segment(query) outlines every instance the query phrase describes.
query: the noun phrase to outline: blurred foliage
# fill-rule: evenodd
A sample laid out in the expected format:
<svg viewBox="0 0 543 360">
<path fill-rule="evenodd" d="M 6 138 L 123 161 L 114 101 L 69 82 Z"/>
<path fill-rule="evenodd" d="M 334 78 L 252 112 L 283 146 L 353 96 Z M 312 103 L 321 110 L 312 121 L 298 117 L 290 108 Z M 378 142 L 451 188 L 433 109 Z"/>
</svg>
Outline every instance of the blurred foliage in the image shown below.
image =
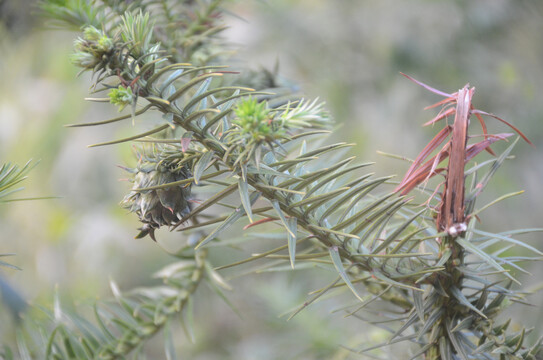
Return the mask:
<svg viewBox="0 0 543 360">
<path fill-rule="evenodd" d="M 380 172 L 390 173 L 386 166 L 397 168 L 397 164 L 373 155 L 374 149 L 414 156 L 430 133 L 416 128 L 421 121 L 411 120 L 419 111 L 423 93 L 397 74 L 400 70 L 452 91 L 472 80 L 480 91 L 476 106 L 494 111 L 522 128 L 537 146 L 535 151 L 524 146 L 517 147 L 520 160 L 506 163 L 504 172 L 480 203 L 486 203 L 508 190 L 526 189 L 531 195 L 488 210 L 482 227 L 498 231 L 541 223 L 542 203 L 541 194 L 543 130 L 539 124 L 543 105 L 539 100 L 543 75 L 540 67 L 543 51 L 539 36 L 543 15 L 543 5 L 537 1 L 428 2 L 417 1 L 406 4 L 396 1 L 367 2 L 284 1 L 232 4 L 232 11 L 251 21 L 246 24 L 231 16 L 225 19 L 233 27 L 225 33 L 235 42 L 250 44 L 238 57 L 273 68 L 279 55 L 280 74 L 299 81 L 308 92 L 323 95 L 338 123 L 344 124 L 335 135 L 348 142 L 356 141 L 362 159 L 378 160 Z M 171 260 L 151 242 L 136 242 L 131 239 L 136 220 L 127 216 L 111 199 L 122 200 L 123 189 L 111 179 L 126 176 L 112 165 L 132 161 L 129 147 L 86 150 L 81 147 L 102 138 L 130 136 L 130 130 L 116 124 L 109 128 L 62 129 L 61 125 L 117 116 L 115 109 L 90 107 L 79 100 L 88 90 L 73 78 L 77 72 L 68 60 L 70 35 L 28 29 L 33 20 L 24 2 L 0 2 L 0 13 L 4 26 L 0 31 L 0 46 L 4 55 L 0 61 L 0 94 L 0 159 L 21 162 L 31 157 L 42 159 L 42 165 L 34 170 L 27 187 L 31 197 L 50 193 L 64 197 L 59 201 L 10 204 L 10 211 L 0 208 L 0 252 L 18 253 L 11 261 L 25 270 L 3 272 L 32 303 L 53 303 L 53 285 L 57 283 L 63 304 L 95 296 L 109 297 L 107 276 L 115 278 L 123 289 L 149 282 L 147 275 Z M 195 359 L 252 358 L 267 359 L 360 358 L 346 351 L 337 350 L 337 342 L 353 348 L 363 343 L 384 341 L 383 332 L 360 331 L 360 322 L 332 318 L 326 314 L 345 301 L 335 298 L 316 305 L 310 313 L 303 312 L 288 323 L 274 317 L 305 301 L 306 293 L 335 279 L 330 270 L 300 270 L 285 276 L 263 273 L 257 276 L 231 279 L 236 291 L 227 297 L 242 314 L 243 321 L 206 289 L 198 290 L 196 344 L 190 344 L 176 327 L 171 330 L 179 341 L 178 354 Z M 517 315 L 518 321 L 537 327 L 530 336 L 538 338 L 543 317 L 540 305 Z M 178 250 L 177 234 L 160 233 L 162 246 L 172 251 Z M 240 255 L 235 244 L 221 252 L 221 263 L 233 262 Z M 9 325 L 0 327 L 0 339 L 13 342 Z M 194 51 L 197 62 L 223 53 L 204 54 Z M 8 311 L 0 311 L 1 324 L 10 324 Z M 265 250 L 260 244 L 249 245 L 254 254 Z M 152 344 L 148 354 L 162 354 Z M 386 356 L 392 358 L 401 356 L 393 349 Z M 359 334 L 348 340 L 344 334 Z M 136 259 L 137 265 L 125 260 Z"/>
</svg>

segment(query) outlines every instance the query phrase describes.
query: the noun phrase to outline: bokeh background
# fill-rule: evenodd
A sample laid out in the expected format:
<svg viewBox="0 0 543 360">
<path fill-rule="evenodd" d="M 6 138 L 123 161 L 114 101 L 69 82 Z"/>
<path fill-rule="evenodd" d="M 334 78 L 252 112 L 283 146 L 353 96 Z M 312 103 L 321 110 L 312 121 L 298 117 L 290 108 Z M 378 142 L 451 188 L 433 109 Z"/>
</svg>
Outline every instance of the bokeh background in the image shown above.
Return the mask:
<svg viewBox="0 0 543 360">
<path fill-rule="evenodd" d="M 278 61 L 281 76 L 297 84 L 309 96 L 324 99 L 339 126 L 334 138 L 358 144 L 352 150 L 362 161 L 376 161 L 374 172 L 401 176 L 407 165 L 378 155 L 377 150 L 413 158 L 433 136 L 435 130 L 419 126 L 436 114 L 421 109 L 441 99 L 399 75 L 401 71 L 443 91 L 454 92 L 468 82 L 477 88 L 473 102 L 478 108 L 497 114 L 521 128 L 536 146 L 520 143 L 514 150 L 515 159 L 504 164 L 478 204 L 483 204 L 503 194 L 524 189 L 526 194 L 499 204 L 482 214 L 482 228 L 496 232 L 512 229 L 543 226 L 543 9 L 543 2 L 536 0 L 414 1 L 307 0 L 237 0 L 226 5 L 231 14 L 223 18 L 231 27 L 223 35 L 241 49 L 236 56 L 254 67 L 273 68 Z M 24 183 L 26 189 L 18 197 L 55 196 L 59 199 L 0 204 L 0 253 L 17 253 L 8 260 L 23 271 L 0 268 L 0 277 L 32 304 L 50 306 L 56 286 L 65 306 L 85 308 L 98 298 L 110 298 L 109 279 L 113 279 L 124 289 L 155 284 L 151 274 L 173 260 L 168 251 L 174 251 L 183 235 L 161 232 L 159 245 L 147 239 L 133 240 L 138 220 L 117 206 L 130 184 L 117 181 L 127 176 L 117 165 L 133 165 L 130 145 L 88 149 L 86 145 L 128 134 L 125 123 L 95 128 L 64 128 L 67 124 L 105 119 L 116 115 L 113 106 L 85 102 L 90 83 L 86 73 L 77 78 L 77 70 L 68 60 L 76 33 L 46 31 L 35 13 L 35 1 L 0 0 L 0 161 L 23 164 L 30 158 L 41 161 Z M 337 348 L 339 344 L 356 348 L 365 342 L 378 340 L 383 335 L 357 320 L 330 313 L 338 304 L 331 300 L 313 306 L 289 322 L 279 316 L 304 302 L 310 290 L 326 285 L 333 274 L 319 269 L 237 276 L 229 280 L 236 290 L 227 295 L 242 314 L 241 318 L 207 289 L 198 290 L 196 310 L 196 344 L 191 344 L 180 331 L 176 333 L 180 358 L 201 359 L 333 359 L 364 358 Z M 508 313 L 518 323 L 534 328 L 532 340 L 543 334 L 543 296 L 535 295 L 529 298 L 535 307 L 512 307 Z M 0 302 L 0 343 L 13 343 L 13 320 L 7 306 Z M 526 264 L 533 276 L 522 276 L 525 287 L 537 287 L 543 266 Z M 489 119 L 490 132 L 510 132 L 504 125 Z M 537 234 L 521 238 L 541 249 L 541 237 Z M 158 353 L 159 344 L 149 345 L 149 354 Z"/>
</svg>

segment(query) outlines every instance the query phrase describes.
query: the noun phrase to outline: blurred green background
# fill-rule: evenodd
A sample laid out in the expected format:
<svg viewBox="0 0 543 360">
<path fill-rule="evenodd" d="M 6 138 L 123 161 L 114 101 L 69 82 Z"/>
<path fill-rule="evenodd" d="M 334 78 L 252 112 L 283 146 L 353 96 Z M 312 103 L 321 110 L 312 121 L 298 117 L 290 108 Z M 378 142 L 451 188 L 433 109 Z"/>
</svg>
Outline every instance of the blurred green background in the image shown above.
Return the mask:
<svg viewBox="0 0 543 360">
<path fill-rule="evenodd" d="M 521 143 L 513 150 L 517 159 L 505 163 L 478 204 L 482 205 L 504 193 L 525 189 L 526 194 L 495 206 L 482 215 L 482 228 L 494 231 L 543 226 L 543 77 L 543 2 L 536 0 L 425 1 L 293 0 L 254 1 L 240 0 L 228 3 L 228 10 L 240 17 L 227 15 L 223 18 L 231 27 L 223 35 L 241 48 L 236 56 L 253 66 L 272 68 L 278 60 L 282 76 L 297 83 L 308 96 L 323 98 L 340 126 L 334 138 L 357 143 L 353 151 L 363 161 L 376 161 L 375 173 L 403 175 L 407 164 L 379 156 L 375 150 L 415 157 L 432 137 L 436 130 L 419 126 L 434 116 L 436 111 L 421 109 L 441 99 L 399 75 L 401 71 L 441 90 L 452 93 L 468 82 L 476 88 L 474 106 L 505 118 L 526 133 L 536 147 Z M 76 34 L 46 31 L 35 15 L 35 1 L 0 1 L 0 161 L 24 164 L 30 157 L 41 162 L 30 174 L 21 197 L 57 195 L 59 199 L 0 204 L 0 253 L 17 253 L 8 260 L 23 271 L 0 269 L 0 276 L 32 303 L 50 306 L 56 284 L 64 302 L 85 308 L 98 298 L 110 297 L 109 278 L 115 279 L 122 289 L 154 284 L 151 274 L 173 259 L 166 253 L 175 249 L 182 235 L 160 231 L 158 245 L 148 239 L 134 240 L 138 220 L 117 206 L 130 184 L 117 181 L 127 175 L 115 165 L 133 165 L 130 145 L 89 149 L 85 146 L 131 133 L 126 123 L 94 128 L 64 128 L 66 124 L 102 120 L 116 115 L 113 106 L 83 102 L 89 91 L 88 73 L 76 78 L 77 70 L 68 60 Z M 321 269 L 240 276 L 229 281 L 236 288 L 228 297 L 243 314 L 241 318 L 206 288 L 198 291 L 196 310 L 196 344 L 191 344 L 180 331 L 175 333 L 182 359 L 333 359 L 362 358 L 337 348 L 338 344 L 355 347 L 383 336 L 358 320 L 328 313 L 338 305 L 337 300 L 316 304 L 289 322 L 278 316 L 304 302 L 308 291 L 325 286 L 333 274 Z M 543 333 L 542 295 L 529 297 L 535 307 L 512 307 L 509 314 L 526 326 L 535 326 L 534 339 Z M 0 342 L 13 343 L 13 322 L 9 309 L 0 304 Z M 526 287 L 536 286 L 543 266 L 526 265 L 534 277 L 522 277 Z M 493 133 L 510 132 L 507 127 L 489 118 L 487 125 Z M 542 249 L 538 234 L 521 238 Z M 388 357 L 397 358 L 394 347 Z M 498 152 L 505 145 L 494 146 Z"/>
</svg>

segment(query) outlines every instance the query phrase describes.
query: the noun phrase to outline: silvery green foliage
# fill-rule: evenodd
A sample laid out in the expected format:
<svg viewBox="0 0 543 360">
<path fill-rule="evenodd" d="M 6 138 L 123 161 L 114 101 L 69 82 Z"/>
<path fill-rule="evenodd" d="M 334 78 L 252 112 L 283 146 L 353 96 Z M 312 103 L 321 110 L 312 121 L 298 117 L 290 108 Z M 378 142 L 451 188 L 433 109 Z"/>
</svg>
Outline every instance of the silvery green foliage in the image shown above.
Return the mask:
<svg viewBox="0 0 543 360">
<path fill-rule="evenodd" d="M 336 270 L 338 278 L 315 292 L 290 317 L 338 289 L 350 290 L 354 301 L 340 310 L 392 333 L 388 342 L 351 350 L 375 355 L 378 348 L 402 341 L 413 343 L 406 358 L 445 359 L 537 359 L 542 343 L 526 344 L 528 330 L 508 331 L 510 321 L 500 322 L 498 317 L 511 302 L 523 302 L 526 294 L 514 288 L 515 278 L 506 270 L 521 269 L 517 262 L 539 259 L 507 254 L 511 245 L 521 245 L 540 256 L 540 252 L 513 237 L 537 228 L 492 234 L 477 229 L 476 216 L 487 207 L 475 208 L 475 198 L 513 149 L 514 142 L 502 155 L 481 164 L 470 165 L 467 169 L 466 214 L 470 220 L 456 230 L 436 231 L 435 206 L 443 201 L 438 194 L 432 194 L 426 207 L 409 198 L 384 191 L 391 177 L 375 177 L 364 169 L 370 165 L 345 155 L 350 143 L 326 143 L 330 119 L 319 102 L 302 100 L 297 96 L 281 97 L 236 85 L 235 77 L 226 67 L 213 63 L 223 49 L 218 36 L 222 27 L 216 21 L 221 1 L 68 1 L 61 3 L 51 0 L 42 6 L 58 26 L 75 25 L 84 29 L 82 40 L 76 41 L 76 65 L 94 72 L 94 87 L 97 91 L 110 91 L 107 100 L 120 107 L 131 106 L 130 114 L 85 125 L 99 125 L 138 117 L 142 113 L 159 114 L 151 129 L 123 139 L 106 141 L 95 146 L 138 140 L 156 145 L 175 144 L 171 151 L 154 153 L 152 161 L 144 160 L 136 171 L 135 185 L 127 197 L 128 205 L 151 229 L 166 224 L 190 235 L 182 238 L 186 246 L 177 254 L 183 260 L 161 271 L 164 286 L 124 295 L 112 284 L 118 305 L 106 310 L 97 305 L 95 323 L 62 312 L 60 304 L 51 316 L 54 331 L 37 353 L 58 358 L 122 358 L 141 347 L 153 335 L 165 328 L 175 314 L 189 312 L 193 294 L 202 280 L 209 280 L 213 289 L 222 295 L 221 288 L 229 288 L 217 271 L 259 260 L 276 271 L 316 263 Z M 286 241 L 284 245 L 230 264 L 210 264 L 206 256 L 211 240 L 220 245 L 226 230 L 243 222 L 248 235 L 265 223 L 272 223 Z M 193 207 L 186 205 L 190 193 L 202 185 L 216 191 Z M 171 343 L 165 330 L 165 354 L 172 358 Z M 184 164 L 172 167 L 172 159 Z M 20 345 L 21 352 L 29 352 L 28 347 Z"/>
</svg>

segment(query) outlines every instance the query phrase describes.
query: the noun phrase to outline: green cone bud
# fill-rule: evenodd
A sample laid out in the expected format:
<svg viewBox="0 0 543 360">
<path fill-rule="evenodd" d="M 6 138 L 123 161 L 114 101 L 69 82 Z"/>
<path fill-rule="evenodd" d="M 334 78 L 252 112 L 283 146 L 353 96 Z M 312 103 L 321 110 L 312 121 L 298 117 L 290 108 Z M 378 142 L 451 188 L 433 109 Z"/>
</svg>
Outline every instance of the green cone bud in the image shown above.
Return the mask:
<svg viewBox="0 0 543 360">
<path fill-rule="evenodd" d="M 74 64 L 85 69 L 93 69 L 97 66 L 105 67 L 109 62 L 115 46 L 113 39 L 109 38 L 106 34 L 92 26 L 87 26 L 84 30 L 83 37 L 75 40 L 74 45 L 75 52 L 71 57 Z"/>
<path fill-rule="evenodd" d="M 108 95 L 110 98 L 110 103 L 119 106 L 119 111 L 123 110 L 125 106 L 131 104 L 135 101 L 135 97 L 130 87 L 125 87 L 119 84 L 118 88 L 111 89 Z"/>
</svg>

